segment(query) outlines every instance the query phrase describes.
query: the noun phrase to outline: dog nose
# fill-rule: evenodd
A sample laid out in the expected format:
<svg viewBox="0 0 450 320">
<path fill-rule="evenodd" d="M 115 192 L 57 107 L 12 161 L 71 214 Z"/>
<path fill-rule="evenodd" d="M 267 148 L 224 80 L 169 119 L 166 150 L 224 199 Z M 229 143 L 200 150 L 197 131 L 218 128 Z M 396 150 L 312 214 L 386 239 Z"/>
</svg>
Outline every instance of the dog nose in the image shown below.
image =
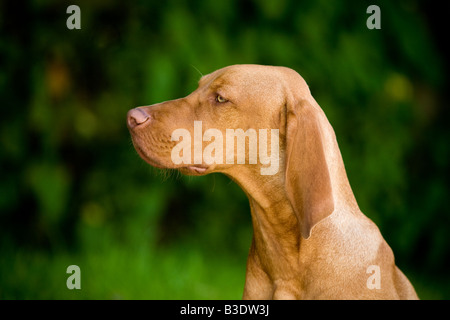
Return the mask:
<svg viewBox="0 0 450 320">
<path fill-rule="evenodd" d="M 129 128 L 135 128 L 135 127 L 144 123 L 150 118 L 150 114 L 149 116 L 144 109 L 140 108 L 135 108 L 130 110 L 129 110 L 127 114 L 127 123 Z"/>
</svg>

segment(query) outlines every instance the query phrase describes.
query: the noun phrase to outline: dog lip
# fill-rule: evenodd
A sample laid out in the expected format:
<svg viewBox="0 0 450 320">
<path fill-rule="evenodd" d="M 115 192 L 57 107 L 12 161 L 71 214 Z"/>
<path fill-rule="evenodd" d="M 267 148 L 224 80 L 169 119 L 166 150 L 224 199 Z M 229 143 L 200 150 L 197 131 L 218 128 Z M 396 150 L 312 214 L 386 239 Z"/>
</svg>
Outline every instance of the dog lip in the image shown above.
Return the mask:
<svg viewBox="0 0 450 320">
<path fill-rule="evenodd" d="M 190 171 L 191 170 L 195 171 L 199 173 L 203 173 L 208 169 L 207 167 L 195 166 L 189 166 L 187 167 Z"/>
<path fill-rule="evenodd" d="M 202 175 L 206 173 L 208 171 L 209 167 L 200 165 L 190 165 L 192 166 L 187 166 L 179 168 L 182 169 L 186 170 L 191 174 L 198 175 Z"/>
<path fill-rule="evenodd" d="M 193 165 L 181 167 L 174 166 L 174 167 L 163 165 L 157 161 L 157 160 L 152 157 L 149 157 L 145 151 L 137 144 L 136 143 L 135 148 L 140 156 L 144 160 L 149 164 L 154 167 L 162 169 L 184 169 L 194 174 L 201 175 L 205 173 L 209 168 L 208 166 L 200 165 Z"/>
</svg>

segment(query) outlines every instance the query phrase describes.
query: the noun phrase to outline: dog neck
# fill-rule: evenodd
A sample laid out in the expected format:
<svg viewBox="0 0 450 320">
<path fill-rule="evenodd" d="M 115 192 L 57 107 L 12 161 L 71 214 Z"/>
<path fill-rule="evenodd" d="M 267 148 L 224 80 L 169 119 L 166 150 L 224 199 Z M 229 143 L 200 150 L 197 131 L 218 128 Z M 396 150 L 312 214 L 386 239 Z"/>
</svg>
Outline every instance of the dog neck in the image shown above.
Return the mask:
<svg viewBox="0 0 450 320">
<path fill-rule="evenodd" d="M 239 172 L 239 174 L 234 175 L 228 174 L 244 191 L 248 197 L 251 210 L 251 215 L 254 233 L 253 236 L 253 248 L 252 253 L 257 255 L 257 260 L 261 263 L 263 268 L 267 274 L 275 280 L 280 274 L 284 277 L 290 274 L 294 275 L 298 261 L 300 242 L 302 238 L 300 232 L 299 222 L 295 214 L 284 190 L 284 183 L 283 172 L 273 176 L 262 176 L 256 181 L 249 178 L 255 177 L 254 173 L 246 172 Z M 273 190 L 279 190 L 279 192 L 273 192 Z"/>
</svg>

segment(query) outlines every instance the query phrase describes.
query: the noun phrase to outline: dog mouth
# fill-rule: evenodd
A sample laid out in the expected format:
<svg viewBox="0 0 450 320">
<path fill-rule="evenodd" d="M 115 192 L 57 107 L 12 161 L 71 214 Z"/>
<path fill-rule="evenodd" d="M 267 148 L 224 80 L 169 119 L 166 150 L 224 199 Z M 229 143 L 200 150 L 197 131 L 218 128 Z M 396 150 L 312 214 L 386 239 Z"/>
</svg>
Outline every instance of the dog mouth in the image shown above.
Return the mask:
<svg viewBox="0 0 450 320">
<path fill-rule="evenodd" d="M 200 165 L 188 165 L 190 166 L 186 166 L 178 168 L 182 173 L 190 175 L 203 175 L 207 173 L 208 173 L 208 171 L 209 167 L 204 166 Z"/>
<path fill-rule="evenodd" d="M 164 164 L 159 161 L 153 157 L 149 156 L 147 152 L 146 152 L 137 144 L 135 144 L 135 148 L 139 156 L 146 162 L 150 165 L 157 168 L 162 169 L 175 169 L 180 170 L 181 173 L 188 175 L 198 176 L 203 175 L 209 173 L 210 166 L 205 165 L 201 164 L 187 165 L 176 165 Z"/>
</svg>

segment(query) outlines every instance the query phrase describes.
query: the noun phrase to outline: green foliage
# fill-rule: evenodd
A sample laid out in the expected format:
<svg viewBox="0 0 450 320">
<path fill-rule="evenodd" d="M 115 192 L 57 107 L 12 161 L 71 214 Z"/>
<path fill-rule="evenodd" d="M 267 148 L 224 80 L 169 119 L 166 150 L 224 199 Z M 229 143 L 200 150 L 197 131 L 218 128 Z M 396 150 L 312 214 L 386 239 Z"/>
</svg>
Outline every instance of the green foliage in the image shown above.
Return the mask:
<svg viewBox="0 0 450 320">
<path fill-rule="evenodd" d="M 125 115 L 130 108 L 185 96 L 195 89 L 200 76 L 227 65 L 241 63 L 281 65 L 293 68 L 303 76 L 334 127 L 351 184 L 362 211 L 377 223 L 396 255 L 397 263 L 412 280 L 422 298 L 450 298 L 448 271 L 450 261 L 449 236 L 450 221 L 447 201 L 450 152 L 447 120 L 449 113 L 445 100 L 449 72 L 444 47 L 437 42 L 440 24 L 425 1 L 380 1 L 382 30 L 367 30 L 366 25 L 368 3 L 341 1 L 138 1 L 131 3 L 116 1 L 80 1 L 82 30 L 67 30 L 66 25 L 68 3 L 49 0 L 15 4 L 11 1 L 0 4 L 0 144 L 0 298 L 127 299 L 240 298 L 245 277 L 245 262 L 252 234 L 248 202 L 243 192 L 226 177 L 216 174 L 197 178 L 183 177 L 175 172 L 163 172 L 151 168 L 140 159 L 133 148 L 126 126 Z M 79 264 L 82 274 L 82 291 L 70 291 L 65 286 L 67 265 Z"/>
</svg>

